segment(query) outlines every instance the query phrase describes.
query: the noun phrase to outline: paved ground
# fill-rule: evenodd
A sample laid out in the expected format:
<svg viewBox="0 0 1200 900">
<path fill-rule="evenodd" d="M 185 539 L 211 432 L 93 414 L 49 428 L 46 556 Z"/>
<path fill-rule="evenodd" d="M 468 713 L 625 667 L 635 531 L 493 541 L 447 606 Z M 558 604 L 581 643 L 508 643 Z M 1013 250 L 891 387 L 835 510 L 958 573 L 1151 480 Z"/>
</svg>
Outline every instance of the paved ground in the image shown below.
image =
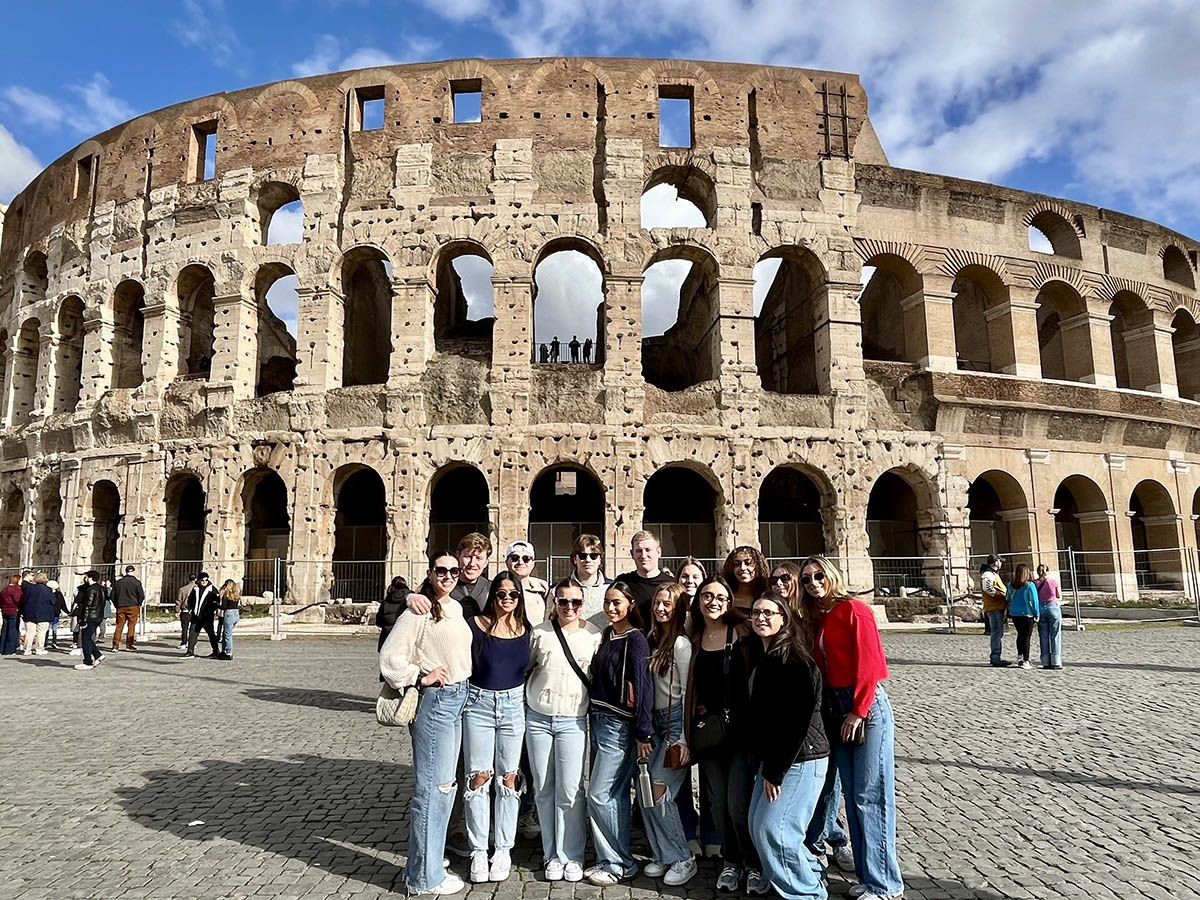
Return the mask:
<svg viewBox="0 0 1200 900">
<path fill-rule="evenodd" d="M 304 638 L 278 642 L 240 640 L 236 661 L 180 660 L 176 650 L 150 645 L 141 653 L 110 655 L 96 672 L 75 673 L 67 656 L 0 660 L 4 716 L 0 739 L 0 898 L 303 898 L 395 896 L 400 891 L 410 774 L 407 736 L 373 724 L 374 642 L 363 638 Z M 983 636 L 888 634 L 885 640 L 893 669 L 889 687 L 898 718 L 897 760 L 902 862 L 910 898 L 1200 898 L 1200 746 L 1195 727 L 1200 671 L 1200 628 L 1143 628 L 1068 634 L 1066 671 L 995 670 L 978 664 L 987 652 Z M 610 889 L 545 883 L 529 868 L 533 847 L 525 842 L 515 858 L 523 865 L 510 882 L 472 891 L 499 900 L 566 900 L 571 897 L 634 900 L 658 896 L 649 880 Z M 708 868 L 675 896 L 713 898 Z"/>
</svg>

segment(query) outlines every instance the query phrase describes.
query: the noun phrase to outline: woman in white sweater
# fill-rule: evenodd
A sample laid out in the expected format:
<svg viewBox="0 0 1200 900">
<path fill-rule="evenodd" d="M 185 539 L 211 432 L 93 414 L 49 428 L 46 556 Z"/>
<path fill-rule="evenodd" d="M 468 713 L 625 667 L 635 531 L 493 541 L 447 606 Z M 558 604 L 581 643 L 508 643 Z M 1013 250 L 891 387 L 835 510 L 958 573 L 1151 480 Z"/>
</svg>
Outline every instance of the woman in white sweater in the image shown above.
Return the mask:
<svg viewBox="0 0 1200 900">
<path fill-rule="evenodd" d="M 410 727 L 415 784 L 410 807 L 410 829 L 405 876 L 409 893 L 455 894 L 464 888 L 463 880 L 442 868 L 446 834 L 456 791 L 455 781 L 462 736 L 462 714 L 468 694 L 468 680 L 472 671 L 472 635 L 459 603 L 449 598 L 460 574 L 457 558 L 445 550 L 432 554 L 427 581 L 431 611 L 419 615 L 409 608 L 400 616 L 380 651 L 381 676 L 390 686 L 399 689 L 419 684 L 420 697 L 415 719 Z"/>
<path fill-rule="evenodd" d="M 580 616 L 584 595 L 580 585 L 565 579 L 554 587 L 554 611 L 550 620 L 533 628 L 530 651 L 530 675 L 526 687 L 526 744 L 541 827 L 546 880 L 582 881 L 586 831 L 586 798 L 583 786 L 589 688 L 586 674 L 600 642 L 601 632 Z"/>
</svg>

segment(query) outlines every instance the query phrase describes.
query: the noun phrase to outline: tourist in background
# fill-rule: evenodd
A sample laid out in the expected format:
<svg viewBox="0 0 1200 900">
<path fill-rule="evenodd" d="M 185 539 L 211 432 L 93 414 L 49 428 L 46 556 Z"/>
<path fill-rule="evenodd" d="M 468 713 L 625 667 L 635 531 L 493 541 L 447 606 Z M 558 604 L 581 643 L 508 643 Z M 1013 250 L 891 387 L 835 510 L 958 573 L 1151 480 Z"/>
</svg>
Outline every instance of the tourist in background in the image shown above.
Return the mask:
<svg viewBox="0 0 1200 900">
<path fill-rule="evenodd" d="M 993 553 L 987 557 L 980 568 L 981 589 L 983 600 L 983 613 L 988 634 L 990 638 L 990 664 L 994 667 L 1008 667 L 1012 662 L 1002 659 L 1002 649 L 1008 613 L 1006 589 L 999 575 L 1003 561 Z"/>
<path fill-rule="evenodd" d="M 208 573 L 202 572 L 197 576 L 196 583 L 189 593 L 186 604 L 190 619 L 189 634 L 185 658 L 194 658 L 196 642 L 201 629 L 207 634 L 213 657 L 218 656 L 219 648 L 214 629 L 213 620 L 219 599 L 217 591 L 210 581 Z"/>
<path fill-rule="evenodd" d="M 1039 607 L 1038 626 L 1041 662 L 1043 669 L 1062 669 L 1062 635 L 1061 588 L 1058 580 L 1050 576 L 1046 566 L 1039 564 L 1036 570 L 1037 576 L 1035 583 L 1038 595 Z"/>
<path fill-rule="evenodd" d="M 772 590 L 754 602 L 750 624 L 762 647 L 752 647 L 751 656 L 755 661 L 746 720 L 748 752 L 757 774 L 749 814 L 750 831 L 767 879 L 782 900 L 824 900 L 827 894 L 823 881 L 823 866 L 805 845 L 806 824 L 810 822 L 826 779 L 829 750 L 821 715 L 822 680 L 812 655 L 812 632 L 807 624 L 817 622 L 815 602 L 811 620 L 796 611 L 782 595 Z"/>
<path fill-rule="evenodd" d="M 16 654 L 20 643 L 20 612 L 22 596 L 20 575 L 14 574 L 9 576 L 8 583 L 0 593 L 0 616 L 2 616 L 2 628 L 0 628 L 0 655 L 11 655 Z"/>
<path fill-rule="evenodd" d="M 135 637 L 136 627 L 145 598 L 143 586 L 135 576 L 135 566 L 127 565 L 122 577 L 116 580 L 112 590 L 112 600 L 116 613 L 111 651 L 118 652 L 123 630 L 126 630 L 126 650 L 136 652 Z"/>
<path fill-rule="evenodd" d="M 47 585 L 48 578 L 45 572 L 38 571 L 29 584 L 25 587 L 21 615 L 25 623 L 24 655 L 44 655 L 48 652 L 45 648 L 45 642 L 51 620 L 55 617 L 56 600 L 53 593 Z"/>
<path fill-rule="evenodd" d="M 693 649 L 686 630 L 688 614 L 687 597 L 678 583 L 659 587 L 652 601 L 653 622 L 648 639 L 651 648 L 650 667 L 654 689 L 654 749 L 649 762 L 649 769 L 654 795 L 654 806 L 643 810 L 643 819 L 653 858 L 643 869 L 643 873 L 652 878 L 663 877 L 666 886 L 678 886 L 690 881 L 698 869 L 684 829 L 676 799 L 685 779 L 690 781 L 690 756 L 683 730 L 684 723 L 683 706 Z M 676 767 L 668 766 L 668 753 L 673 746 L 678 757 Z"/>
<path fill-rule="evenodd" d="M 83 662 L 75 665 L 74 670 L 90 670 L 99 665 L 103 658 L 96 641 L 97 630 L 104 617 L 104 607 L 107 599 L 100 583 L 100 572 L 90 569 L 84 576 L 84 581 L 75 596 L 72 614 L 79 622 Z"/>
<path fill-rule="evenodd" d="M 532 575 L 536 560 L 535 549 L 529 541 L 514 541 L 508 547 L 505 560 L 508 570 L 520 578 L 527 615 L 531 622 L 540 623 L 546 620 L 546 600 L 548 588 L 546 581 Z"/>
<path fill-rule="evenodd" d="M 401 575 L 396 575 L 392 579 L 376 614 L 376 624 L 380 632 L 377 644 L 377 651 L 381 649 L 396 621 L 408 606 L 408 597 L 411 592 L 406 579 Z"/>
<path fill-rule="evenodd" d="M 635 566 L 634 570 L 618 576 L 615 580 L 626 584 L 635 598 L 638 611 L 639 621 L 648 624 L 651 618 L 650 605 L 653 595 L 662 584 L 674 582 L 675 578 L 670 571 L 660 568 L 662 553 L 661 545 L 654 534 L 643 530 L 634 534 L 631 540 L 631 556 Z"/>
<path fill-rule="evenodd" d="M 197 575 L 191 575 L 178 592 L 176 608 L 180 624 L 181 633 L 179 646 L 179 650 L 186 650 L 188 638 L 191 615 L 187 605 L 188 597 L 191 591 L 196 586 Z"/>
<path fill-rule="evenodd" d="M 531 628 L 525 613 L 520 582 L 512 573 L 502 572 L 493 580 L 481 615 L 467 619 L 472 635 L 472 671 L 463 718 L 463 759 L 467 782 L 463 803 L 468 844 L 471 852 L 470 879 L 473 883 L 506 881 L 511 871 L 511 851 L 515 842 L 521 783 L 519 768 L 525 729 L 524 674 L 530 659 Z M 490 864 L 488 858 L 489 836 L 495 848 Z"/>
<path fill-rule="evenodd" d="M 591 534 L 582 534 L 575 540 L 572 550 L 573 571 L 570 577 L 582 589 L 584 598 L 581 616 L 600 629 L 608 622 L 604 612 L 604 594 L 609 582 L 603 572 L 603 546 L 599 537 Z"/>
<path fill-rule="evenodd" d="M 725 561 L 722 574 L 726 582 L 734 588 L 733 604 L 744 616 L 748 614 L 755 600 L 767 590 L 770 571 L 762 554 L 758 549 L 747 545 L 739 545 L 730 552 Z"/>
<path fill-rule="evenodd" d="M 241 593 L 237 582 L 232 579 L 228 579 L 222 584 L 219 594 L 218 608 L 222 620 L 220 652 L 216 655 L 216 659 L 228 661 L 233 659 L 233 632 L 240 618 L 240 607 Z"/>
<path fill-rule="evenodd" d="M 55 599 L 54 617 L 51 619 L 47 641 L 48 649 L 59 650 L 58 637 L 58 628 L 63 615 L 69 616 L 69 607 L 57 580 L 48 580 L 47 585 L 54 595 Z"/>
<path fill-rule="evenodd" d="M 443 867 L 446 836 L 455 794 L 443 786 L 454 786 L 461 747 L 463 715 L 472 668 L 472 636 L 460 603 L 450 598 L 460 572 L 457 557 L 445 550 L 432 554 L 426 580 L 431 611 L 420 615 L 409 608 L 399 617 L 380 653 L 380 670 L 387 684 L 398 690 L 419 684 L 420 698 L 410 732 L 415 783 L 410 804 L 410 827 L 405 878 L 409 893 L 451 894 L 463 890 L 463 880 Z"/>
<path fill-rule="evenodd" d="M 722 576 L 712 576 L 699 587 L 700 615 L 692 620 L 689 630 L 694 649 L 685 706 L 685 724 L 688 745 L 704 779 L 714 821 L 721 836 L 723 864 L 716 883 L 718 891 L 737 892 L 745 873 L 747 893 L 765 896 L 770 886 L 762 877 L 760 864 L 749 833 L 748 820 L 752 774 L 743 741 L 743 716 L 748 700 L 749 669 L 744 618 L 733 605 L 733 589 Z"/>
<path fill-rule="evenodd" d="M 874 615 L 869 606 L 849 595 L 838 569 L 824 556 L 811 556 L 801 564 L 801 585 L 815 601 L 827 607 L 816 636 L 817 658 L 824 683 L 824 704 L 828 713 L 826 731 L 844 792 L 856 874 L 865 900 L 900 897 L 904 890 L 896 846 L 896 813 L 894 760 L 894 719 L 890 702 L 881 682 L 888 677 L 887 664 Z"/>
<path fill-rule="evenodd" d="M 1023 669 L 1033 668 L 1029 660 L 1031 637 L 1034 627 L 1038 623 L 1040 607 L 1037 588 L 1032 582 L 1031 572 L 1028 565 L 1022 563 L 1017 565 L 1012 580 L 1007 590 L 1008 613 L 1014 623 L 1019 667 Z"/>
<path fill-rule="evenodd" d="M 97 640 L 103 641 L 105 637 L 108 622 L 115 618 L 115 608 L 112 602 L 112 585 L 111 580 L 106 576 L 102 576 L 100 583 L 100 588 L 104 598 L 103 617 L 97 629 Z"/>
<path fill-rule="evenodd" d="M 532 627 L 530 663 L 526 685 L 526 742 L 539 817 L 546 880 L 581 882 L 586 839 L 586 813 L 583 779 L 587 737 L 587 713 L 590 696 L 590 682 L 587 673 L 600 641 L 601 631 L 579 616 L 584 602 L 582 589 L 568 578 L 556 583 L 551 620 Z"/>
</svg>

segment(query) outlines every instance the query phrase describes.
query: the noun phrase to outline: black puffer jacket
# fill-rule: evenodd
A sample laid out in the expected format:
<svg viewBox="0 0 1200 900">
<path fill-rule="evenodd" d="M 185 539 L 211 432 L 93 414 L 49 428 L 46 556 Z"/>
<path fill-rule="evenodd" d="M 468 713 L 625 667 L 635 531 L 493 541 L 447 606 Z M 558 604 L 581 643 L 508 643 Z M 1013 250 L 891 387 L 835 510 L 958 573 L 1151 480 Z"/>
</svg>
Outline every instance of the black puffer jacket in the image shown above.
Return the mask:
<svg viewBox="0 0 1200 900">
<path fill-rule="evenodd" d="M 105 593 L 101 585 L 94 583 L 84 583 L 76 592 L 72 614 L 83 626 L 101 623 L 104 618 L 104 610 L 106 603 Z"/>
<path fill-rule="evenodd" d="M 785 662 L 777 655 L 763 652 L 759 640 L 757 652 L 752 651 L 753 662 L 748 713 L 744 721 L 746 729 L 746 747 L 754 763 L 762 765 L 764 779 L 779 786 L 788 769 L 795 763 L 829 757 L 830 750 L 821 713 L 822 679 L 815 662 L 798 660 Z"/>
</svg>

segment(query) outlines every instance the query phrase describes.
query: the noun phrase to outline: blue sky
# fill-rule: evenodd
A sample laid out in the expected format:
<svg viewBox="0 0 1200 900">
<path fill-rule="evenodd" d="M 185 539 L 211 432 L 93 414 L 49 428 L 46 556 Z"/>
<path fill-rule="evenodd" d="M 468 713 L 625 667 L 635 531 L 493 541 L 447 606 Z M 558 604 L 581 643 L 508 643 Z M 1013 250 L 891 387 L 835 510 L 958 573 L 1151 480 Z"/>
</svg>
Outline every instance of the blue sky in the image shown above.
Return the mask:
<svg viewBox="0 0 1200 900">
<path fill-rule="evenodd" d="M 143 112 L 201 95 L 302 75 L 381 63 L 468 56 L 498 57 L 554 54 L 684 56 L 824 68 L 861 73 L 871 99 L 873 121 L 893 164 L 1008 184 L 1117 208 L 1200 236 L 1200 91 L 1200 17 L 1188 1 L 1010 0 L 803 3 L 797 0 L 579 0 L 257 0 L 253 3 L 188 0 L 172 3 L 85 4 L 60 2 L 11 4 L 3 16 L 10 39 L 0 60 L 0 202 L 7 202 L 37 170 L 94 132 Z"/>
</svg>

